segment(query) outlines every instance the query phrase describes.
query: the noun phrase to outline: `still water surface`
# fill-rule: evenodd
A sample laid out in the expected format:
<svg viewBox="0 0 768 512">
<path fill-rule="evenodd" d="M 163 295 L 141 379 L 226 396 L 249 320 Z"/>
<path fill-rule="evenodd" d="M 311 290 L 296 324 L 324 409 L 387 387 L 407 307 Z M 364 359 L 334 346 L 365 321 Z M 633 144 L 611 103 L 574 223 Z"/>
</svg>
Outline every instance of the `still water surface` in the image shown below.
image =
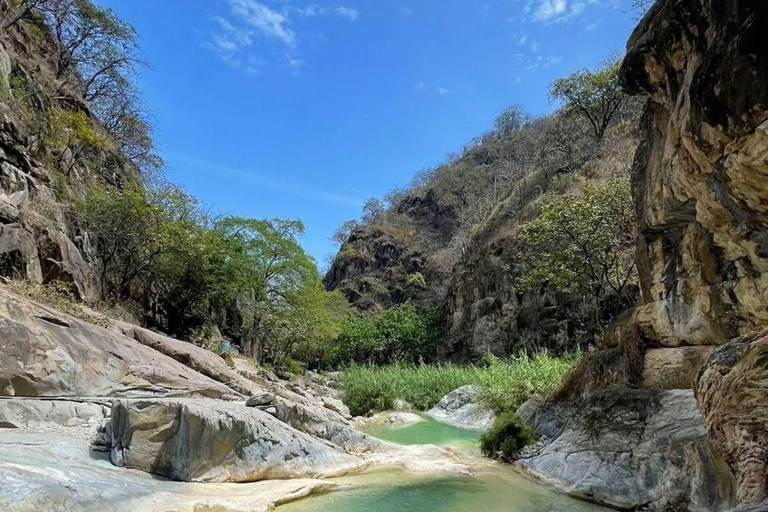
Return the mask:
<svg viewBox="0 0 768 512">
<path fill-rule="evenodd" d="M 475 476 L 443 475 L 416 475 L 395 469 L 377 470 L 357 476 L 333 479 L 346 487 L 338 491 L 301 500 L 278 508 L 278 512 L 462 512 L 606 512 L 608 509 L 577 500 L 543 487 L 504 466 L 494 464 Z M 405 445 L 422 444 L 435 444 L 450 447 L 462 452 L 469 459 L 479 456 L 477 446 L 480 432 L 460 428 L 428 418 L 421 422 L 407 427 L 397 427 L 381 424 L 373 424 L 364 429 L 370 434 L 385 440 Z"/>
</svg>

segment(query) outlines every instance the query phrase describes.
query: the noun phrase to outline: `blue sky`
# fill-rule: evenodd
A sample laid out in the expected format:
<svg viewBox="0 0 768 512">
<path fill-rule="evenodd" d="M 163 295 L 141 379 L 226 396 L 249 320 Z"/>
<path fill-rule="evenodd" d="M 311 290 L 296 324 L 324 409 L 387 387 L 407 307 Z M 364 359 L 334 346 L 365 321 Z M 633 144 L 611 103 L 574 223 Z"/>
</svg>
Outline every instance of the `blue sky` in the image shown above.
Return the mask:
<svg viewBox="0 0 768 512">
<path fill-rule="evenodd" d="M 214 212 L 262 218 L 301 218 L 307 227 L 303 245 L 321 262 L 335 250 L 328 237 L 342 221 L 359 216 L 362 201 L 408 183 L 417 170 L 437 165 L 448 155 L 491 127 L 494 118 L 507 104 L 520 103 L 535 115 L 553 109 L 547 96 L 548 83 L 577 69 L 596 66 L 612 52 L 622 52 L 635 20 L 627 0 L 341 0 L 337 3 L 308 0 L 96 0 L 136 26 L 144 58 L 152 67 L 142 72 L 141 85 L 157 129 L 156 138 L 170 178 L 206 203 Z"/>
</svg>

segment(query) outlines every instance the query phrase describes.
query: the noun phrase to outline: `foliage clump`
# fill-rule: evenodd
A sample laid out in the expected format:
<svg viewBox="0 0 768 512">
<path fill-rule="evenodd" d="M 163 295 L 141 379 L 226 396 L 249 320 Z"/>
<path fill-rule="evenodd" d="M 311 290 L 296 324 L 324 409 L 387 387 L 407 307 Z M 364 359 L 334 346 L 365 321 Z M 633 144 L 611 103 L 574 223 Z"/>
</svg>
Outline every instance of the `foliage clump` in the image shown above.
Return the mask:
<svg viewBox="0 0 768 512">
<path fill-rule="evenodd" d="M 98 264 L 102 292 L 108 301 L 139 299 L 135 291 L 140 290 L 152 300 L 153 308 L 146 312 L 148 322 L 174 334 L 187 335 L 207 324 L 215 324 L 226 337 L 237 340 L 243 353 L 258 360 L 281 365 L 300 352 L 304 361 L 316 366 L 327 362 L 332 340 L 336 338 L 350 312 L 346 300 L 337 292 L 325 292 L 314 262 L 298 243 L 304 228 L 300 221 L 277 219 L 268 220 L 237 217 L 210 218 L 193 197 L 174 186 L 148 187 L 128 183 L 123 189 L 95 185 L 83 199 L 75 203 L 77 224 L 92 237 L 93 254 Z"/>
<path fill-rule="evenodd" d="M 620 296 L 635 278 L 634 244 L 636 235 L 634 206 L 628 180 L 618 178 L 602 182 L 581 180 L 579 190 L 561 197 L 544 199 L 539 216 L 518 228 L 516 238 L 519 243 L 517 257 L 522 270 L 517 281 L 520 290 L 528 290 L 546 284 L 558 290 L 567 290 L 592 296 L 597 323 L 600 323 L 600 304 L 608 290 Z"/>
<path fill-rule="evenodd" d="M 482 401 L 497 411 L 513 411 L 534 394 L 546 395 L 555 390 L 562 378 L 570 371 L 580 358 L 579 353 L 557 358 L 544 351 L 534 356 L 521 355 L 507 359 L 488 360 L 484 366 L 474 365 L 418 365 L 400 364 L 378 367 L 354 366 L 344 371 L 342 382 L 342 398 L 356 416 L 391 409 L 396 399 L 405 400 L 419 410 L 427 410 L 435 406 L 444 395 L 460 387 L 471 384 L 483 389 Z"/>
<path fill-rule="evenodd" d="M 435 313 L 427 310 L 418 312 L 410 302 L 391 308 L 378 315 L 352 317 L 345 322 L 335 343 L 335 361 L 340 364 L 360 363 L 370 365 L 379 365 L 395 363 L 409 363 L 413 364 L 433 361 L 436 357 L 439 330 Z"/>
<path fill-rule="evenodd" d="M 510 463 L 524 447 L 537 439 L 535 431 L 521 419 L 512 412 L 506 412 L 496 417 L 492 426 L 480 439 L 480 446 L 482 454 L 488 457 Z"/>
</svg>

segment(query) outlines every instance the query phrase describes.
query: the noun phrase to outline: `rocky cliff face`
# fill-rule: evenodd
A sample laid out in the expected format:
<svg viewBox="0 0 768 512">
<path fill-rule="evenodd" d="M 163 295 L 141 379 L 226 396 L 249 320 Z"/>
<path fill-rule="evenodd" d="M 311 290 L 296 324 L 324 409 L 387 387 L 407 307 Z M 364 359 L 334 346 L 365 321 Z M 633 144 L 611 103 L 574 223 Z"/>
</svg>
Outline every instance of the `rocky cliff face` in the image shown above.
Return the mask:
<svg viewBox="0 0 768 512">
<path fill-rule="evenodd" d="M 573 350 L 577 344 L 587 345 L 594 343 L 601 330 L 594 322 L 593 307 L 589 297 L 545 287 L 520 293 L 515 283 L 518 251 L 515 233 L 520 223 L 519 206 L 512 197 L 501 205 L 473 237 L 466 257 L 454 267 L 442 306 L 443 318 L 447 333 L 442 349 L 446 358 L 471 360 L 490 352 L 501 357 L 523 351 L 534 352 L 545 349 L 558 353 Z M 605 322 L 610 321 L 632 302 L 634 292 L 630 291 L 625 297 L 609 297 L 602 312 Z"/>
<path fill-rule="evenodd" d="M 604 384 L 617 381 L 643 385 L 648 390 L 622 390 L 621 399 L 635 395 L 639 401 L 631 407 L 632 414 L 640 414 L 654 403 L 655 389 L 695 389 L 695 397 L 688 391 L 673 392 L 683 401 L 674 408 L 675 436 L 688 427 L 695 428 L 696 451 L 704 458 L 695 490 L 717 489 L 718 500 L 692 495 L 675 497 L 671 510 L 718 510 L 730 503 L 745 503 L 743 510 L 766 510 L 768 464 L 765 408 L 768 403 L 766 341 L 768 318 L 768 94 L 768 45 L 763 34 L 768 24 L 768 3 L 745 0 L 657 0 L 631 37 L 621 76 L 626 89 L 648 97 L 643 124 L 644 136 L 633 166 L 633 184 L 639 222 L 638 269 L 642 297 L 639 306 L 625 316 L 607 345 L 618 347 L 596 356 L 618 352 L 620 362 L 608 368 L 598 356 L 570 386 L 580 408 L 609 392 Z M 521 463 L 564 488 L 575 485 L 562 468 L 548 463 L 563 451 L 580 451 L 583 438 L 567 439 L 569 429 L 579 424 L 581 412 L 568 414 L 570 427 L 560 431 L 534 458 Z M 616 447 L 601 442 L 599 452 L 612 451 L 609 474 L 619 474 L 625 452 L 635 466 L 642 458 L 636 444 L 622 437 Z M 606 437 L 624 422 L 622 408 L 608 403 L 599 413 L 606 418 L 597 435 Z M 652 510 L 667 509 L 655 500 L 645 504 Z M 584 392 L 589 382 L 600 390 Z M 675 495 L 666 490 L 665 499 Z"/>
<path fill-rule="evenodd" d="M 356 228 L 340 249 L 323 282 L 328 290 L 340 290 L 353 305 L 361 310 L 378 311 L 409 300 L 434 305 L 444 292 L 448 279 L 449 265 L 444 264 L 444 256 L 440 251 L 446 248 L 457 229 L 457 220 L 453 209 L 440 204 L 430 192 L 405 197 L 393 212 L 387 214 L 392 218 L 386 222 L 375 222 Z"/>
<path fill-rule="evenodd" d="M 768 330 L 759 334 L 737 339 L 720 348 L 709 360 L 699 376 L 696 391 L 697 399 L 712 441 L 734 472 L 737 484 L 737 498 L 740 503 L 753 504 L 768 499 L 768 432 L 766 421 L 768 410 L 768 391 L 765 386 L 765 379 L 768 372 Z"/>
<path fill-rule="evenodd" d="M 83 193 L 84 185 L 95 181 L 116 184 L 137 178 L 136 171 L 126 161 L 106 134 L 100 134 L 103 142 L 95 153 L 89 156 L 90 166 L 77 161 L 69 151 L 58 152 L 54 147 L 42 143 L 48 130 L 52 111 L 61 108 L 80 113 L 93 121 L 93 116 L 80 94 L 56 78 L 54 67 L 55 44 L 46 32 L 30 24 L 20 23 L 0 33 L 0 276 L 27 279 L 41 284 L 55 281 L 72 283 L 72 292 L 86 300 L 98 299 L 99 292 L 88 261 L 88 235 L 78 231 L 72 222 L 71 203 Z"/>
<path fill-rule="evenodd" d="M 646 337 L 665 346 L 721 344 L 730 338 L 759 329 L 768 322 L 768 165 L 768 47 L 763 32 L 768 22 L 768 6 L 763 2 L 712 0 L 658 1 L 633 34 L 623 68 L 623 82 L 630 91 L 649 95 L 644 124 L 645 136 L 634 165 L 634 186 L 640 229 L 638 256 L 643 302 L 635 315 Z"/>
</svg>

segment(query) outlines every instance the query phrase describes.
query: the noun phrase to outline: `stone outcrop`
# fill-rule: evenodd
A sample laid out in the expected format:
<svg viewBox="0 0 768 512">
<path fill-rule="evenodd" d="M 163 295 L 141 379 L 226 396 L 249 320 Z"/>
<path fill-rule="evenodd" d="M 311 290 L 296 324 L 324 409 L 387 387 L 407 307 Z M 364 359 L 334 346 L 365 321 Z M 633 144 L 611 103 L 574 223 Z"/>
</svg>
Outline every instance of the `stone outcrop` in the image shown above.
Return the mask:
<svg viewBox="0 0 768 512">
<path fill-rule="evenodd" d="M 276 418 L 301 431 L 318 438 L 326 440 L 339 447 L 350 452 L 365 452 L 380 445 L 379 441 L 353 428 L 350 421 L 340 414 L 327 408 L 309 403 L 298 403 L 281 397 L 276 399 Z"/>
<path fill-rule="evenodd" d="M 91 401 L 74 400 L 49 400 L 10 398 L 1 398 L 0 403 L 0 428 L 19 428 L 57 426 L 98 426 L 110 415 L 110 407 L 104 402 L 100 403 Z"/>
<path fill-rule="evenodd" d="M 644 364 L 641 384 L 644 388 L 665 390 L 680 389 L 693 389 L 699 372 L 716 347 L 704 346 L 690 347 L 664 348 L 648 349 L 644 355 Z"/>
<path fill-rule="evenodd" d="M 260 392 L 264 389 L 258 384 L 231 369 L 223 358 L 210 351 L 187 342 L 176 339 L 130 324 L 117 323 L 122 333 L 144 345 L 151 348 L 214 380 L 225 384 L 237 392 L 247 396 Z"/>
<path fill-rule="evenodd" d="M 57 79 L 57 50 L 44 31 L 28 23 L 18 23 L 0 33 L 0 277 L 24 278 L 37 283 L 68 283 L 73 294 L 87 301 L 99 299 L 101 293 L 91 264 L 92 258 L 88 235 L 80 231 L 72 219 L 72 203 L 77 198 L 81 198 L 88 184 L 99 183 L 114 185 L 138 179 L 138 171 L 128 164 L 115 143 L 105 140 L 90 155 L 88 164 L 81 162 L 71 166 L 51 154 L 58 150 L 39 144 L 51 109 L 66 106 L 93 118 L 81 95 Z M 0 9 L 5 12 L 7 2 L 3 0 Z"/>
<path fill-rule="evenodd" d="M 458 228 L 454 209 L 443 204 L 436 198 L 434 193 L 427 192 L 423 194 L 411 194 L 401 200 L 392 214 L 413 227 L 404 229 L 398 225 L 380 224 L 363 225 L 355 229 L 341 247 L 324 279 L 325 287 L 330 290 L 339 289 L 355 307 L 364 310 L 381 310 L 406 301 L 434 303 L 441 294 L 449 278 L 440 254 L 434 248 L 445 249 Z"/>
<path fill-rule="evenodd" d="M 727 470 L 722 469 L 716 454 L 709 450 L 705 427 L 691 391 L 654 391 L 614 387 L 596 393 L 584 399 L 540 406 L 531 421 L 549 441 L 534 455 L 516 462 L 518 468 L 572 495 L 624 510 L 709 511 L 723 510 L 731 501 L 731 479 Z"/>
<path fill-rule="evenodd" d="M 139 471 L 132 471 L 113 466 L 106 455 L 90 451 L 86 440 L 38 434 L 4 432 L 0 437 L 0 508 L 5 512 L 39 512 L 44 511 L 75 512 L 92 512 L 96 510 L 107 510 L 111 512 L 189 512 L 212 511 L 243 512 L 265 512 L 274 510 L 274 506 L 318 492 L 326 492 L 338 486 L 334 482 L 303 479 L 236 484 L 196 483 L 170 481 Z"/>
<path fill-rule="evenodd" d="M 759 329 L 768 323 L 768 143 L 768 53 L 764 32 L 768 19 L 768 3 L 748 0 L 660 0 L 651 8 L 630 39 L 621 75 L 627 90 L 649 96 L 644 122 L 645 138 L 637 154 L 633 172 L 634 190 L 640 227 L 638 266 L 643 300 L 635 315 L 645 337 L 665 346 L 694 345 L 718 345 L 734 337 Z"/>
<path fill-rule="evenodd" d="M 121 334 L 102 328 L 17 296 L 0 290 L 0 394 L 12 396 L 154 396 L 171 395 L 239 398 L 239 394 L 225 384 L 197 372 L 176 360 Z"/>
<path fill-rule="evenodd" d="M 765 381 L 765 334 L 748 336 L 768 326 L 768 90 L 764 85 L 768 77 L 768 46 L 764 34 L 768 21 L 768 3 L 745 0 L 657 0 L 631 37 L 622 71 L 622 81 L 628 90 L 647 95 L 644 141 L 637 154 L 633 173 L 634 190 L 640 227 L 638 262 L 642 300 L 633 317 L 648 344 L 667 347 L 719 346 L 699 374 L 695 392 L 711 440 L 736 477 L 736 500 L 753 506 L 765 498 L 768 464 L 765 411 L 766 402 Z M 665 388 L 684 373 L 687 383 L 694 366 L 678 357 L 660 357 L 652 351 L 646 354 L 646 381 Z M 697 366 L 704 352 L 694 357 Z"/>
<path fill-rule="evenodd" d="M 428 412 L 429 415 L 437 419 L 447 421 L 472 428 L 485 429 L 491 426 L 493 419 L 493 413 L 491 409 L 485 406 L 480 403 L 481 395 L 481 390 L 476 386 L 468 385 L 457 389 L 449 393 L 442 398 L 435 407 Z"/>
<path fill-rule="evenodd" d="M 112 439 L 111 460 L 117 466 L 138 469 L 176 480 L 192 482 L 247 482 L 272 479 L 336 476 L 364 469 L 364 462 L 299 431 L 261 411 L 238 403 L 209 400 L 168 399 L 156 400 L 131 400 L 121 399 L 114 402 L 112 409 Z"/>
<path fill-rule="evenodd" d="M 696 396 L 711 438 L 714 444 L 724 457 L 736 477 L 738 502 L 753 505 L 768 499 L 768 389 L 766 382 L 768 375 L 768 330 L 759 334 L 734 340 L 718 349 L 701 372 L 697 385 Z"/>
</svg>

